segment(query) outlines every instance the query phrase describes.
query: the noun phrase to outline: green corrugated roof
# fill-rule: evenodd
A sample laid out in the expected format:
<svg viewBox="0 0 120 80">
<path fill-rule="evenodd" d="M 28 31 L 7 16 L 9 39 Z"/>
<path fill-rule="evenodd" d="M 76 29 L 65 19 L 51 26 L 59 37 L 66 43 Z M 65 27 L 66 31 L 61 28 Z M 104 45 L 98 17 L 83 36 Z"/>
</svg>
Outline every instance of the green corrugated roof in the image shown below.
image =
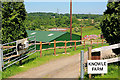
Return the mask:
<svg viewBox="0 0 120 80">
<path fill-rule="evenodd" d="M 53 31 L 40 31 L 30 30 L 26 30 L 28 34 L 29 37 L 35 35 L 36 35 L 36 41 L 37 41 L 41 42 L 39 41 L 45 42 L 49 42 L 63 35 L 64 34 L 68 33 L 67 32 Z M 32 33 L 37 33 L 32 35 L 31 36 Z"/>
</svg>

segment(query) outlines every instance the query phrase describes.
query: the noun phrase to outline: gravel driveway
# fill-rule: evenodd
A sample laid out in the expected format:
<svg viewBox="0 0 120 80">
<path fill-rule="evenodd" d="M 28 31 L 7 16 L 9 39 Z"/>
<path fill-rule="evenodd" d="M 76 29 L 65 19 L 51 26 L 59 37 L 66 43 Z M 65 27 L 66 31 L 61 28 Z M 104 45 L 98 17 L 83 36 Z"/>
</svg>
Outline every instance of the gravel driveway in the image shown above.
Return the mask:
<svg viewBox="0 0 120 80">
<path fill-rule="evenodd" d="M 76 54 L 76 55 L 63 58 L 58 59 L 54 61 L 51 61 L 45 64 L 35 68 L 33 68 L 27 71 L 16 75 L 9 78 L 78 78 L 80 74 L 79 69 L 80 65 L 79 67 L 80 63 L 80 58 L 79 54 Z"/>
</svg>

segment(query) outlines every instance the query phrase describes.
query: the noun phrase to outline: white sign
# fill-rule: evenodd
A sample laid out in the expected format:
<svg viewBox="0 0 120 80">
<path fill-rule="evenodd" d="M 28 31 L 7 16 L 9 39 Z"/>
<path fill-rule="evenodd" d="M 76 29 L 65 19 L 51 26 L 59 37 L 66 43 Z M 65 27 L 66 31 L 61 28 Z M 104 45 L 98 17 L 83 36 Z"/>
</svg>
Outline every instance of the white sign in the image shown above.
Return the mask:
<svg viewBox="0 0 120 80">
<path fill-rule="evenodd" d="M 107 67 L 108 63 L 107 65 L 107 60 L 88 60 L 87 62 L 88 70 L 88 74 L 98 74 L 107 73 Z"/>
</svg>

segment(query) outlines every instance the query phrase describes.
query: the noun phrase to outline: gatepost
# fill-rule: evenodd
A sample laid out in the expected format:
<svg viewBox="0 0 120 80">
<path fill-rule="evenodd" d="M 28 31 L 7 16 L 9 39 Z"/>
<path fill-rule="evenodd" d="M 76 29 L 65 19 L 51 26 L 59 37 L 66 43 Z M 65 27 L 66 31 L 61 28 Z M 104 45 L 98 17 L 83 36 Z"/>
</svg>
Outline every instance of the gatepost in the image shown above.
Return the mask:
<svg viewBox="0 0 120 80">
<path fill-rule="evenodd" d="M 83 80 L 84 76 L 84 51 L 82 49 L 81 54 L 81 80 Z"/>
<path fill-rule="evenodd" d="M 2 44 L 0 44 L 0 80 L 2 79 L 2 68 L 3 56 Z"/>
</svg>

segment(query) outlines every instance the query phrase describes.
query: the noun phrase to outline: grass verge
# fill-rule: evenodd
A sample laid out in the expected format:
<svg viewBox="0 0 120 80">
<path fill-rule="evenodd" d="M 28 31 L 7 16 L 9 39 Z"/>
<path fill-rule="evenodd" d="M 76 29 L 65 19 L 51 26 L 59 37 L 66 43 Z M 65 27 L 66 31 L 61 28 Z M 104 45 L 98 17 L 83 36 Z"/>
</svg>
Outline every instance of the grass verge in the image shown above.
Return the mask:
<svg viewBox="0 0 120 80">
<path fill-rule="evenodd" d="M 0 80 L 2 79 L 2 72 L 0 70 Z"/>
</svg>

